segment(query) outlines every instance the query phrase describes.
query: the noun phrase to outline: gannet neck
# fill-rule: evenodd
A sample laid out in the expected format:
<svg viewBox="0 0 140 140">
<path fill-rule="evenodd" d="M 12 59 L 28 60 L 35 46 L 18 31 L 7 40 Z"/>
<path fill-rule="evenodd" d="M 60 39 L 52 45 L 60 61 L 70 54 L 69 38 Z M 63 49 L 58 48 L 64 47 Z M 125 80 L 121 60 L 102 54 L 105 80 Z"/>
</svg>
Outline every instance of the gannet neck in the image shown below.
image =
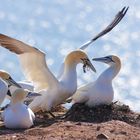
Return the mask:
<svg viewBox="0 0 140 140">
<path fill-rule="evenodd" d="M 112 81 L 119 72 L 121 67 L 121 63 L 112 63 L 109 68 L 104 71 L 99 77 L 97 80 L 98 82 L 102 82 L 101 81 L 105 83 L 112 82 Z"/>
<path fill-rule="evenodd" d="M 70 89 L 71 93 L 75 92 L 77 88 L 77 77 L 76 68 L 77 64 L 82 63 L 82 60 L 80 59 L 84 58 L 88 58 L 87 57 L 86 53 L 81 50 L 75 50 L 77 51 L 72 51 L 72 52 L 68 54 L 64 62 L 64 70 L 60 80 L 64 85 L 65 83 L 65 87 L 67 87 L 67 89 Z"/>
<path fill-rule="evenodd" d="M 75 90 L 77 89 L 77 78 L 76 67 L 77 65 L 74 61 L 73 64 L 71 60 L 70 63 L 67 61 L 65 61 L 64 66 L 64 71 L 62 76 L 60 80 L 60 83 L 61 81 L 64 85 L 65 83 L 65 87 L 71 90 L 72 93 L 76 91 Z"/>
</svg>

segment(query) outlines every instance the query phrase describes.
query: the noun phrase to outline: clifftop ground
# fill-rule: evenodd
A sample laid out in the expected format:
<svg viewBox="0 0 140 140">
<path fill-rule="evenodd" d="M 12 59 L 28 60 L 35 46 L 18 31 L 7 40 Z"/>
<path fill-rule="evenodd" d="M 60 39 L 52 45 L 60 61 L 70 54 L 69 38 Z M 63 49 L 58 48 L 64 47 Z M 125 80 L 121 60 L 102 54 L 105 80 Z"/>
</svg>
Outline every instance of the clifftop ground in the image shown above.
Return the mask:
<svg viewBox="0 0 140 140">
<path fill-rule="evenodd" d="M 0 139 L 13 140 L 25 139 L 26 140 L 34 140 L 38 139 L 43 140 L 43 139 L 54 140 L 66 140 L 70 139 L 75 140 L 89 140 L 100 139 L 104 137 L 104 139 L 113 140 L 123 140 L 127 139 L 131 140 L 140 140 L 140 114 L 132 112 L 129 108 L 129 107 L 125 105 L 121 105 L 113 104 L 109 106 L 103 105 L 105 106 L 100 106 L 92 108 L 88 108 L 83 104 L 76 104 L 67 112 L 63 109 L 59 107 L 58 107 L 52 112 L 57 116 L 56 118 L 52 118 L 52 117 L 45 113 L 40 113 L 37 117 L 35 122 L 35 126 L 29 129 L 23 130 L 12 130 L 6 129 L 1 123 L 0 132 Z M 65 118 L 62 114 L 66 113 Z"/>
</svg>

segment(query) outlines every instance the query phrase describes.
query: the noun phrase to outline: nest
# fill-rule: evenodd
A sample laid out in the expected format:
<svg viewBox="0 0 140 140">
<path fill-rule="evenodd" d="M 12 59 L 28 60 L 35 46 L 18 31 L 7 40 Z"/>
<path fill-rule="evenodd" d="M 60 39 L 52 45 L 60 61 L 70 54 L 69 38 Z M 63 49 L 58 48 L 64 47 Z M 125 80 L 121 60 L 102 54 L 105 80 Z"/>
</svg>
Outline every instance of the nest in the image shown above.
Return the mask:
<svg viewBox="0 0 140 140">
<path fill-rule="evenodd" d="M 84 104 L 74 104 L 68 112 L 66 113 L 65 118 L 66 120 L 73 121 L 90 122 L 99 123 L 114 120 L 118 120 L 123 121 L 130 124 L 140 127 L 140 114 L 134 112 L 130 110 L 129 106 L 123 104 L 113 103 L 109 105 L 101 105 L 90 108 Z"/>
</svg>

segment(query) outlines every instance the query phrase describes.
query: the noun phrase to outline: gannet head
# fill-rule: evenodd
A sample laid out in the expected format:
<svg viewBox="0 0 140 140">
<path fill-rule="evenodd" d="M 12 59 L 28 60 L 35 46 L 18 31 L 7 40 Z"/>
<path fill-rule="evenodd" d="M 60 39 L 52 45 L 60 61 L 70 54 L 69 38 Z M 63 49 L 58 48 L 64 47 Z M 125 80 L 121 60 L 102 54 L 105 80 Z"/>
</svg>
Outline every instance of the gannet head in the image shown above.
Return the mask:
<svg viewBox="0 0 140 140">
<path fill-rule="evenodd" d="M 17 87 L 20 88 L 21 88 L 21 86 L 13 80 L 9 73 L 5 71 L 1 70 L 0 71 L 0 77 L 9 85 L 7 86 L 12 86 L 12 85 Z"/>
<path fill-rule="evenodd" d="M 119 66 L 121 63 L 121 62 L 119 58 L 120 57 L 118 57 L 114 55 L 111 55 L 107 56 L 98 58 L 94 58 L 91 60 L 95 61 L 99 61 L 107 64 L 110 65 L 118 64 Z"/>
<path fill-rule="evenodd" d="M 20 88 L 19 88 L 15 90 L 12 95 L 12 100 L 11 98 L 12 102 L 14 102 L 15 103 L 24 101 L 24 100 L 27 96 L 28 98 L 32 97 L 41 96 L 41 94 L 37 93 L 31 92 L 28 90 Z"/>
<path fill-rule="evenodd" d="M 83 71 L 86 72 L 85 68 L 88 67 L 93 71 L 96 72 L 96 70 L 94 66 L 92 64 L 90 60 L 85 52 L 81 50 L 75 50 L 77 51 L 73 51 L 67 55 L 66 60 L 67 61 L 69 61 L 69 63 L 77 63 L 75 64 L 82 63 L 83 65 Z"/>
</svg>

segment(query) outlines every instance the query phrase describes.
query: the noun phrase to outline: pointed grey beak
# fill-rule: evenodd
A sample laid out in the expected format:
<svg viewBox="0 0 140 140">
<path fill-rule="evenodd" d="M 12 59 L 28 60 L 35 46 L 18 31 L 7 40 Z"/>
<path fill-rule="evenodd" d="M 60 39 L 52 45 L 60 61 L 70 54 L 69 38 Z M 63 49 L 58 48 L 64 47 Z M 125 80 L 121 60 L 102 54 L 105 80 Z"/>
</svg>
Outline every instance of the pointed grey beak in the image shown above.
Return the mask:
<svg viewBox="0 0 140 140">
<path fill-rule="evenodd" d="M 8 84 L 8 86 L 13 86 L 11 85 L 18 87 L 19 88 L 23 88 L 21 86 L 10 77 L 9 79 L 6 79 L 6 81 Z"/>
<path fill-rule="evenodd" d="M 26 97 L 30 98 L 38 96 L 41 96 L 41 94 L 33 92 L 28 92 L 27 96 Z"/>
<path fill-rule="evenodd" d="M 96 73 L 96 69 L 95 68 L 89 59 L 86 63 L 86 67 L 87 65 L 92 71 Z"/>
<path fill-rule="evenodd" d="M 99 58 L 94 58 L 91 60 L 96 61 L 97 61 L 101 62 L 106 63 L 114 62 L 111 57 L 101 57 Z"/>
</svg>

